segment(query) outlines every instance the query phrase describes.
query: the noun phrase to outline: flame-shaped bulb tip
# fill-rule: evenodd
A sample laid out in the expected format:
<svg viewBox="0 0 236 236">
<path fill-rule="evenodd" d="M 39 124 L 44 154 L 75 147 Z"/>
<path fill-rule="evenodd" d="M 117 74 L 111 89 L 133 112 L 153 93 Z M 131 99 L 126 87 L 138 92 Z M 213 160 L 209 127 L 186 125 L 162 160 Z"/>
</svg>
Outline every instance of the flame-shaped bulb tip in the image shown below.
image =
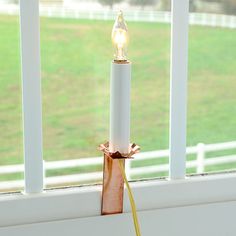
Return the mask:
<svg viewBox="0 0 236 236">
<path fill-rule="evenodd" d="M 124 20 L 123 13 L 122 11 L 119 11 L 115 22 L 112 31 L 112 40 L 115 52 L 114 54 L 115 58 L 115 60 L 122 61 L 128 60 L 127 59 L 127 55 L 128 37 L 128 29 L 126 24 Z"/>
</svg>

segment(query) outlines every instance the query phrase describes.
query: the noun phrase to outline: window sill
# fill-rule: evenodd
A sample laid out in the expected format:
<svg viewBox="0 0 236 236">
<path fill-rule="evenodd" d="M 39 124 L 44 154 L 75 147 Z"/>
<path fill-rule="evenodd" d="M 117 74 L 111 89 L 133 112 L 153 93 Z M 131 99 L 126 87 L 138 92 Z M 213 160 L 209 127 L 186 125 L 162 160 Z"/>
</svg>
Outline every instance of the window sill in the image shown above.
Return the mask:
<svg viewBox="0 0 236 236">
<path fill-rule="evenodd" d="M 100 215 L 101 185 L 97 186 L 85 187 L 79 187 L 64 189 L 49 190 L 39 194 L 24 195 L 22 194 L 3 194 L 0 198 L 0 227 L 28 224 L 34 223 L 56 221 L 68 219 L 85 218 Z M 138 211 L 145 211 L 159 209 L 198 205 L 203 204 L 232 201 L 236 200 L 236 173 L 230 173 L 228 174 L 222 174 L 190 177 L 183 180 L 163 180 L 141 181 L 131 183 Z M 125 191 L 124 206 L 124 212 L 131 212 L 127 195 Z"/>
</svg>

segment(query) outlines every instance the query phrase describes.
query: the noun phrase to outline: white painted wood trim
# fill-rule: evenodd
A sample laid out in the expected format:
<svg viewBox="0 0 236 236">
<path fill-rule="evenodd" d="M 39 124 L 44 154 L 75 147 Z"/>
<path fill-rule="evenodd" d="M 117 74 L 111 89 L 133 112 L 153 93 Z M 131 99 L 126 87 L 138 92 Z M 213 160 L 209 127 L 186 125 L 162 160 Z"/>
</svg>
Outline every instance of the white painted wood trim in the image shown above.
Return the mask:
<svg viewBox="0 0 236 236">
<path fill-rule="evenodd" d="M 26 195 L 18 194 L 6 194 L 0 195 L 0 227 L 55 221 L 70 219 L 100 216 L 101 194 L 101 186 L 96 186 L 92 187 L 82 187 L 67 189 L 62 189 L 47 191 L 43 193 Z M 194 177 L 181 180 L 162 180 L 137 182 L 131 184 L 138 211 L 144 211 L 158 209 L 169 208 L 212 203 L 232 201 L 236 201 L 236 176 L 235 172 L 230 174 L 214 175 Z M 124 205 L 124 212 L 130 212 L 130 207 L 127 192 L 125 192 Z"/>
<path fill-rule="evenodd" d="M 185 178 L 185 174 L 186 146 L 186 126 L 187 94 L 187 76 L 188 54 L 188 32 L 189 0 L 172 0 L 172 11 L 171 50 L 171 74 L 170 97 L 170 165 L 170 175 L 169 173 L 171 179 L 181 179 Z"/>
<path fill-rule="evenodd" d="M 210 204 L 204 204 L 192 206 L 176 207 L 172 208 L 158 209 L 147 211 L 138 212 L 142 235 L 143 236 L 223 236 L 235 236 L 236 234 L 235 214 L 236 208 L 236 201 L 225 202 Z M 116 215 L 97 217 L 82 218 L 52 222 L 42 223 L 0 228 L 0 235 L 9 236 L 63 236 L 67 235 L 72 236 L 95 236 L 134 236 L 135 234 L 133 227 L 132 218 L 131 214 L 118 214 Z"/>
<path fill-rule="evenodd" d="M 35 193 L 42 192 L 43 188 L 43 169 L 42 146 L 42 121 L 41 88 L 40 65 L 40 44 L 39 21 L 39 5 L 38 0 L 20 0 L 20 15 L 21 37 L 21 50 L 22 72 L 22 97 L 23 113 L 24 147 L 25 180 L 25 193 Z"/>
</svg>

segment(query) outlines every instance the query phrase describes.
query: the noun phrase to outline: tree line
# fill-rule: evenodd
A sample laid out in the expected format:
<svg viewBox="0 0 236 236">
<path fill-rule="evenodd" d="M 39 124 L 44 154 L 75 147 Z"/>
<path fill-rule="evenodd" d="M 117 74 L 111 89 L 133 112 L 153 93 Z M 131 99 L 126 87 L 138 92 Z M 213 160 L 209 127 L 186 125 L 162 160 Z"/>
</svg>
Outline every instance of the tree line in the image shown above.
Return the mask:
<svg viewBox="0 0 236 236">
<path fill-rule="evenodd" d="M 143 9 L 147 6 L 151 6 L 155 7 L 158 3 L 160 5 L 162 10 L 170 10 L 171 4 L 171 0 L 97 0 L 103 5 L 109 6 L 112 10 L 114 4 L 122 2 L 128 2 L 130 5 L 135 6 L 139 6 Z M 222 11 L 223 13 L 236 15 L 236 0 L 199 0 L 197 1 L 212 3 L 218 3 L 222 5 Z M 194 12 L 195 11 L 197 10 L 196 4 L 196 0 L 189 0 L 190 2 L 190 11 Z M 62 0 L 40 0 L 41 3 L 61 3 L 64 1 Z M 19 0 L 7 0 L 10 2 L 19 4 Z M 73 0 L 75 1 L 80 2 L 80 0 Z"/>
<path fill-rule="evenodd" d="M 139 7 L 143 8 L 147 6 L 156 6 L 158 2 L 161 6 L 161 9 L 164 10 L 170 10 L 171 0 L 126 0 L 126 2 L 128 1 L 130 5 L 137 6 L 141 6 Z M 236 0 L 200 0 L 203 2 L 215 3 L 219 3 L 222 5 L 222 9 L 224 13 L 231 14 L 235 14 L 236 16 Z M 101 4 L 106 5 L 111 7 L 109 8 L 113 8 L 113 5 L 117 3 L 123 2 L 125 0 L 98 0 Z M 190 0 L 190 10 L 192 11 L 196 11 L 196 1 L 194 0 Z"/>
</svg>

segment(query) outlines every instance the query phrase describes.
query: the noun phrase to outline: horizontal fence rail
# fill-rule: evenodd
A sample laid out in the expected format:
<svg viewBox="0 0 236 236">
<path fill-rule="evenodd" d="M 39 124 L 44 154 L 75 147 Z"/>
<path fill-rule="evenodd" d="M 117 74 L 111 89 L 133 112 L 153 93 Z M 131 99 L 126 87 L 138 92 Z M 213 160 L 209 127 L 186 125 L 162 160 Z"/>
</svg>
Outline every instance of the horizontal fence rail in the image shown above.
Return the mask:
<svg viewBox="0 0 236 236">
<path fill-rule="evenodd" d="M 186 152 L 187 155 L 196 155 L 195 159 L 186 162 L 186 168 L 196 168 L 196 172 L 199 174 L 204 172 L 206 167 L 227 164 L 236 162 L 236 154 L 225 155 L 221 156 L 218 152 L 230 150 L 236 151 L 236 141 L 229 142 L 212 144 L 206 144 L 200 143 L 195 146 L 187 147 Z M 161 172 L 168 172 L 169 168 L 168 160 L 169 156 L 169 150 L 161 150 L 155 151 L 143 152 L 136 154 L 134 159 L 130 161 L 127 161 L 126 170 L 128 178 L 131 180 L 136 176 L 142 177 L 142 176 L 150 174 L 157 174 Z M 70 160 L 44 162 L 45 171 L 65 169 L 78 167 L 82 168 L 85 167 L 87 168 L 95 166 L 102 166 L 103 161 L 103 157 L 90 157 L 84 158 Z M 45 180 L 47 186 L 68 184 L 72 184 L 98 181 L 99 183 L 102 179 L 102 172 L 96 172 L 91 172 L 69 175 L 64 175 L 48 177 Z M 9 190 L 22 188 L 24 185 L 24 180 L 13 180 L 9 181 L 4 181 L 0 182 L 0 190 Z M 20 164 L 21 165 L 12 165 L 0 166 L 0 175 L 9 174 L 20 173 L 24 171 L 24 166 Z M 160 160 L 164 160 L 165 164 L 153 164 L 146 166 L 141 162 L 148 161 Z M 212 152 L 216 156 L 206 159 L 206 154 Z M 141 167 L 135 167 L 136 163 L 141 163 Z"/>
<path fill-rule="evenodd" d="M 117 12 L 112 10 L 107 9 L 101 10 L 81 10 L 75 7 L 71 8 L 58 5 L 40 5 L 40 15 L 46 17 L 71 18 L 79 19 L 102 20 L 113 20 L 116 16 Z M 189 18 L 189 23 L 193 25 L 199 25 L 217 27 L 236 28 L 236 16 L 216 14 L 202 13 L 190 13 Z M 142 10 L 125 10 L 125 17 L 127 21 L 153 22 L 167 23 L 171 23 L 171 13 L 162 11 Z M 19 14 L 19 10 L 18 5 L 12 4 L 2 4 L 0 7 L 0 14 L 4 14 L 15 15 Z"/>
</svg>

